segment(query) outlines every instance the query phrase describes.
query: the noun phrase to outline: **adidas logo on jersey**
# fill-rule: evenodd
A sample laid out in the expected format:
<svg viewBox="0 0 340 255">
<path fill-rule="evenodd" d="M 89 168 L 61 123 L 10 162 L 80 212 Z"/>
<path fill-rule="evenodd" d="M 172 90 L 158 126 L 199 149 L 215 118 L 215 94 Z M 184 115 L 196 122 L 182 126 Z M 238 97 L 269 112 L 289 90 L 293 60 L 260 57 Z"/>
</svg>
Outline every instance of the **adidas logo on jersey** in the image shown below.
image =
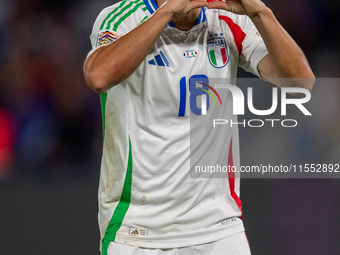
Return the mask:
<svg viewBox="0 0 340 255">
<path fill-rule="evenodd" d="M 144 228 L 142 228 L 130 227 L 129 230 L 129 235 L 134 236 L 147 236 L 148 232 L 148 230 Z"/>
<path fill-rule="evenodd" d="M 155 58 L 147 62 L 151 65 L 165 66 L 170 68 L 171 66 L 169 62 L 162 51 L 158 52 L 161 54 L 156 55 Z"/>
</svg>

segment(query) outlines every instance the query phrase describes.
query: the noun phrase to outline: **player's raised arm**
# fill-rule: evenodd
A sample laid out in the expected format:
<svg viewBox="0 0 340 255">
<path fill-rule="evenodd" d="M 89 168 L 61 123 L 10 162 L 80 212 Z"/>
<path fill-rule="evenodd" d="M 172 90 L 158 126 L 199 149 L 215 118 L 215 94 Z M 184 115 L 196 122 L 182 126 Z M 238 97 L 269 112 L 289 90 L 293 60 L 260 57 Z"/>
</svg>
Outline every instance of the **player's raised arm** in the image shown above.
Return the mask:
<svg viewBox="0 0 340 255">
<path fill-rule="evenodd" d="M 258 65 L 259 72 L 262 77 L 272 82 L 279 87 L 286 86 L 296 86 L 305 88 L 311 90 L 314 84 L 315 77 L 302 51 L 296 43 L 279 23 L 270 9 L 260 0 L 229 0 L 225 2 L 219 1 L 213 1 L 208 4 L 208 8 L 223 9 L 237 14 L 246 15 L 252 20 L 262 37 L 269 53 Z M 271 79 L 272 78 L 309 78 L 307 79 L 288 79 L 289 83 L 285 83 L 285 80 Z"/>
<path fill-rule="evenodd" d="M 137 27 L 114 42 L 105 46 L 100 47 L 93 52 L 85 61 L 84 66 L 84 72 L 85 78 L 89 86 L 97 93 L 105 93 L 108 89 L 124 80 L 133 73 L 145 58 L 150 50 L 165 27 L 171 20 L 173 17 L 187 13 L 193 9 L 200 8 L 208 4 L 202 0 L 193 1 L 187 0 L 168 0 L 147 20 Z"/>
</svg>

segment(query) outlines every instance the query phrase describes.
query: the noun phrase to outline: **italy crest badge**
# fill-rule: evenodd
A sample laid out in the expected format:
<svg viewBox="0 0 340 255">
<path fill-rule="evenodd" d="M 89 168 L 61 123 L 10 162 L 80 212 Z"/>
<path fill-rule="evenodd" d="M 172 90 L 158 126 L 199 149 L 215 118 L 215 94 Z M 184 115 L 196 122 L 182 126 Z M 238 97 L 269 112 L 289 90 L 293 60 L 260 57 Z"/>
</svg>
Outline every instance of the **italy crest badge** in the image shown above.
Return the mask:
<svg viewBox="0 0 340 255">
<path fill-rule="evenodd" d="M 228 51 L 227 46 L 225 39 L 222 34 L 211 34 L 210 37 L 207 42 L 207 50 L 209 61 L 211 65 L 217 68 L 221 68 L 225 66 L 228 63 L 229 59 Z"/>
</svg>

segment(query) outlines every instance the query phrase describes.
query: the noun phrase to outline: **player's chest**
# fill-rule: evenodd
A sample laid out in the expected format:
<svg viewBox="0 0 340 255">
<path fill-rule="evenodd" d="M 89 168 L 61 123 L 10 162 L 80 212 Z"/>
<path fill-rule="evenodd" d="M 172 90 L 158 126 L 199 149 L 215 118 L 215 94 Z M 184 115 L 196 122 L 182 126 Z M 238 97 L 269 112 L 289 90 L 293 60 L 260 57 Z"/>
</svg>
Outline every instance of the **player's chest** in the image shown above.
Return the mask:
<svg viewBox="0 0 340 255">
<path fill-rule="evenodd" d="M 197 33 L 177 33 L 173 34 L 169 33 L 161 36 L 138 69 L 131 77 L 131 81 L 130 86 L 133 90 L 133 94 L 137 96 L 144 106 L 154 109 L 162 116 L 169 114 L 175 117 L 181 117 L 189 116 L 190 112 L 201 115 L 201 111 L 200 100 L 204 94 L 208 99 L 206 108 L 209 109 L 209 92 L 211 86 L 219 80 L 236 77 L 238 62 L 238 52 L 231 43 L 227 34 L 218 29 L 211 30 L 206 29 Z"/>
<path fill-rule="evenodd" d="M 237 69 L 238 63 L 238 54 L 228 34 L 217 28 L 213 29 L 206 28 L 198 31 L 170 33 L 163 33 L 159 38 L 152 49 L 147 56 L 144 63 L 146 68 L 152 72 L 161 74 L 162 77 L 169 76 L 177 76 L 183 74 L 189 75 L 202 74 L 216 78 L 223 77 L 231 77 Z"/>
</svg>

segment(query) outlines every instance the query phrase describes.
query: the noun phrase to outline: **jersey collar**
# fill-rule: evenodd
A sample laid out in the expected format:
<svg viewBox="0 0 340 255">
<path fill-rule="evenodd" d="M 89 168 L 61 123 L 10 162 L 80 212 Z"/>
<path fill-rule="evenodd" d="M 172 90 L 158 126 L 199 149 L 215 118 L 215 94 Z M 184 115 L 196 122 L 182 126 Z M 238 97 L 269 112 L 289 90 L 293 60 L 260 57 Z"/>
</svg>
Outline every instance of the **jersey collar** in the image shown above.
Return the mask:
<svg viewBox="0 0 340 255">
<path fill-rule="evenodd" d="M 149 12 L 152 14 L 158 9 L 158 6 L 155 0 L 143 0 Z M 205 8 L 202 7 L 198 18 L 197 21 L 196 25 L 197 25 L 206 21 Z M 171 27 L 175 27 L 173 23 L 171 21 L 167 24 Z"/>
</svg>

